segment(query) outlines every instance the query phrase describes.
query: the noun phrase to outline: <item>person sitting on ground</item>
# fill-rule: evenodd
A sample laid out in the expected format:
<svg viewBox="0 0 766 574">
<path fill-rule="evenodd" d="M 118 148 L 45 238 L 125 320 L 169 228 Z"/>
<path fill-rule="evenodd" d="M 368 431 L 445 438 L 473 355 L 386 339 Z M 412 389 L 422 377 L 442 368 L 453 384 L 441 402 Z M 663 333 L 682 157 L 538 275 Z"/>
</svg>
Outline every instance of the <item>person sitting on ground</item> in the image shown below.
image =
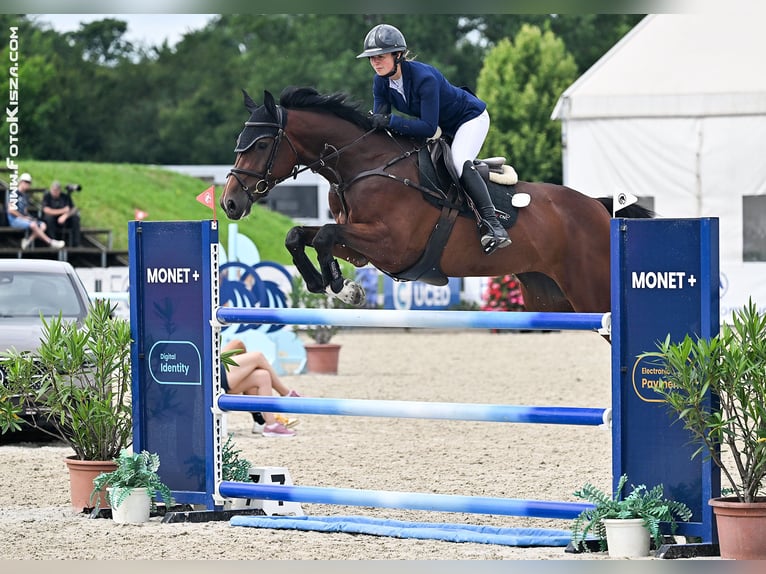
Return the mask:
<svg viewBox="0 0 766 574">
<path fill-rule="evenodd" d="M 54 249 L 62 249 L 66 244 L 62 241 L 53 239 L 46 234 L 47 224 L 43 221 L 41 221 L 28 213 L 29 199 L 27 192 L 31 187 L 32 179 L 30 173 L 22 173 L 19 178 L 16 197 L 15 206 L 10 203 L 11 195 L 9 193 L 9 201 L 6 208 L 9 225 L 14 228 L 28 230 L 30 234 L 22 239 L 21 244 L 22 251 L 28 249 L 34 242 L 36 238 L 39 239 Z"/>
<path fill-rule="evenodd" d="M 236 394 L 271 396 L 274 390 L 281 396 L 296 397 L 302 396 L 284 385 L 262 352 L 254 351 L 248 351 L 241 340 L 233 339 L 222 348 L 222 352 L 241 351 L 229 357 L 237 364 L 226 367 L 222 364 L 221 371 L 222 385 L 227 393 Z M 253 433 L 259 433 L 266 437 L 288 437 L 297 434 L 289 427 L 298 424 L 296 420 L 266 412 L 252 413 L 254 421 Z"/>
<path fill-rule="evenodd" d="M 56 239 L 62 239 L 64 229 L 70 229 L 70 247 L 77 247 L 80 243 L 80 222 L 79 211 L 71 197 L 71 192 L 63 193 L 60 182 L 53 180 L 49 190 L 44 193 L 42 200 L 42 212 L 50 235 Z"/>
</svg>

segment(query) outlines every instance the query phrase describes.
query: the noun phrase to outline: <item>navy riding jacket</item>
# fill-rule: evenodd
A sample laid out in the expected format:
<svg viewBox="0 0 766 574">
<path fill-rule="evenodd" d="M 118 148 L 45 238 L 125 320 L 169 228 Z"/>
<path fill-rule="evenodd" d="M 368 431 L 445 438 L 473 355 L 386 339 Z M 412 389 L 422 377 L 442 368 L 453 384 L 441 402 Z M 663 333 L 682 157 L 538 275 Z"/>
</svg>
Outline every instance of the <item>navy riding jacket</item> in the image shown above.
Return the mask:
<svg viewBox="0 0 766 574">
<path fill-rule="evenodd" d="M 402 71 L 402 84 L 407 99 L 402 98 L 401 94 L 390 86 L 389 79 L 375 75 L 373 85 L 374 113 L 390 114 L 392 107 L 412 118 L 391 115 L 389 127 L 399 133 L 414 137 L 431 138 L 439 126 L 446 135 L 453 136 L 462 124 L 480 115 L 486 108 L 486 104 L 467 90 L 453 85 L 434 67 L 417 61 L 404 61 L 400 63 Z"/>
</svg>

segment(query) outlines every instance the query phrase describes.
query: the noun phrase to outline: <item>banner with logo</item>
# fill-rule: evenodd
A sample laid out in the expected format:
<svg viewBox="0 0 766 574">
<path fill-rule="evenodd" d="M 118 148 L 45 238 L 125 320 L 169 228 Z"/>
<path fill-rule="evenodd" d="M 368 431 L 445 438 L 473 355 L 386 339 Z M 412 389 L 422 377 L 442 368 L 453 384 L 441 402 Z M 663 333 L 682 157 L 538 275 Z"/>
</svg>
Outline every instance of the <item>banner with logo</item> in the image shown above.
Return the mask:
<svg viewBox="0 0 766 574">
<path fill-rule="evenodd" d="M 384 276 L 384 308 L 400 310 L 444 310 L 456 306 L 460 303 L 461 283 L 460 278 L 450 278 L 448 284 L 443 286 L 435 286 L 417 281 L 411 282 L 396 282 L 388 276 Z"/>
</svg>

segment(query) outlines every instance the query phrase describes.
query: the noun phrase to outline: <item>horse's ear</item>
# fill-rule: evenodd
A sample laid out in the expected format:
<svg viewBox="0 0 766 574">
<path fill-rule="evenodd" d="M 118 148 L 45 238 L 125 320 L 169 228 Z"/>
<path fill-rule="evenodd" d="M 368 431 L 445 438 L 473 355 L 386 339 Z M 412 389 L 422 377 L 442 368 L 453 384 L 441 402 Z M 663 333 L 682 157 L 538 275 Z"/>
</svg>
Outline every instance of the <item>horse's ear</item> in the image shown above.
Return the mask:
<svg viewBox="0 0 766 574">
<path fill-rule="evenodd" d="M 242 90 L 244 97 L 244 104 L 247 110 L 251 112 L 253 112 L 258 106 L 244 89 L 242 89 Z"/>
<path fill-rule="evenodd" d="M 275 118 L 279 117 L 275 100 L 272 94 L 268 90 L 264 90 L 264 105 L 271 115 Z"/>
</svg>

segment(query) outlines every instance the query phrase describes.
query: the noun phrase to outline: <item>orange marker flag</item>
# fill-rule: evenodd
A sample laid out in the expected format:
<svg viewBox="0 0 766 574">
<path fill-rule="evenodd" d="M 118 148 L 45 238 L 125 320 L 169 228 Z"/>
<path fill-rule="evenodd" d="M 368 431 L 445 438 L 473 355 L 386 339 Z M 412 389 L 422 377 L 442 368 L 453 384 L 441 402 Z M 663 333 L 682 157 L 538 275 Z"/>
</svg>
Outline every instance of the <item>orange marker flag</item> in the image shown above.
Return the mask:
<svg viewBox="0 0 766 574">
<path fill-rule="evenodd" d="M 209 208 L 213 210 L 213 219 L 216 220 L 215 195 L 215 187 L 216 186 L 212 185 L 196 197 L 197 201 L 198 201 Z"/>
</svg>

